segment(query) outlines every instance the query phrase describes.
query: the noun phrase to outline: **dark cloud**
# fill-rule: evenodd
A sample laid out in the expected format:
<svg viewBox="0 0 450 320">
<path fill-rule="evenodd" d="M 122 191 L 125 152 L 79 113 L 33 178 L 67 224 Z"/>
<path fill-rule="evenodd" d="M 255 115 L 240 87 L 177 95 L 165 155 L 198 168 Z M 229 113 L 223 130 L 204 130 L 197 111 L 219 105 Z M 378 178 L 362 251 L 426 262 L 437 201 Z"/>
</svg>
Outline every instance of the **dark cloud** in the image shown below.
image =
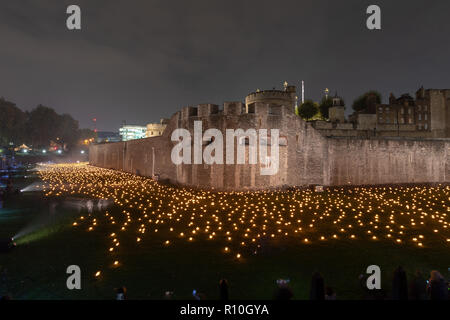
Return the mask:
<svg viewBox="0 0 450 320">
<path fill-rule="evenodd" d="M 58 0 L 24 1 L 3 1 L 0 5 L 0 95 L 16 102 L 23 108 L 29 109 L 40 103 L 54 107 L 59 112 L 71 113 L 85 127 L 89 127 L 91 117 L 97 117 L 100 130 L 116 130 L 124 119 L 129 123 L 145 124 L 170 115 L 184 105 L 208 102 L 220 104 L 224 101 L 243 100 L 246 94 L 258 88 L 280 87 L 284 80 L 296 84 L 305 79 L 307 98 L 320 99 L 325 86 L 343 95 L 349 106 L 356 96 L 369 89 L 378 89 L 386 98 L 391 91 L 397 94 L 414 91 L 422 84 L 427 87 L 449 87 L 450 45 L 448 41 L 450 3 L 445 0 L 416 0 L 376 1 L 382 9 L 382 30 L 373 32 L 365 29 L 366 9 L 370 2 L 358 0 L 328 1 L 321 0 L 311 1 L 233 1 L 124 1 L 76 1 L 82 8 L 82 31 L 70 32 L 65 27 L 66 7 L 75 2 Z"/>
</svg>

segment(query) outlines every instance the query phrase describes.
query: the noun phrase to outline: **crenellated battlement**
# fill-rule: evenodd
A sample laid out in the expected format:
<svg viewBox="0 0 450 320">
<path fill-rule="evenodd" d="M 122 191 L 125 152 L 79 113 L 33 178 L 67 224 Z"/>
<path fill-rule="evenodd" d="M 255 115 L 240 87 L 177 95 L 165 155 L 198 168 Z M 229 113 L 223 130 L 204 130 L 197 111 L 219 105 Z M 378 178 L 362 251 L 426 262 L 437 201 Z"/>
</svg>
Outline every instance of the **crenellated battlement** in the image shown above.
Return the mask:
<svg viewBox="0 0 450 320">
<path fill-rule="evenodd" d="M 245 113 L 245 104 L 239 101 L 237 102 L 225 102 L 223 108 L 223 114 L 226 115 L 240 115 L 244 113 Z"/>
<path fill-rule="evenodd" d="M 290 93 L 286 91 L 278 90 L 262 90 L 264 91 L 259 91 L 253 92 L 247 95 L 247 98 L 252 99 L 260 97 L 268 98 L 273 97 L 279 98 L 280 97 L 287 97 L 287 99 L 290 95 Z"/>
<path fill-rule="evenodd" d="M 186 106 L 181 109 L 181 120 L 187 120 L 194 117 L 199 119 L 204 118 L 222 116 L 246 116 L 253 115 L 277 117 L 277 116 L 281 117 L 288 112 L 292 112 L 290 106 L 273 104 L 260 102 L 256 102 L 246 105 L 241 102 L 224 102 L 222 110 L 218 105 L 212 104 L 202 104 L 195 106 Z"/>
<path fill-rule="evenodd" d="M 181 109 L 180 120 L 187 120 L 194 117 L 201 118 L 213 117 L 217 120 L 217 116 L 244 116 L 248 117 L 253 114 L 258 115 L 275 117 L 279 116 L 281 117 L 287 113 L 293 113 L 296 102 L 296 86 L 285 86 L 285 90 L 266 90 L 253 92 L 246 96 L 245 103 L 238 101 L 225 102 L 221 108 L 215 104 L 206 103 L 193 106 L 186 106 Z"/>
<path fill-rule="evenodd" d="M 200 117 L 205 117 L 216 114 L 219 114 L 219 106 L 214 104 L 199 104 L 197 107 L 197 116 Z"/>
<path fill-rule="evenodd" d="M 254 103 L 265 103 L 273 105 L 277 105 L 281 106 L 282 105 L 290 107 L 293 111 L 295 106 L 296 100 L 296 86 L 286 86 L 284 90 L 266 90 L 254 92 L 250 93 L 245 99 L 245 103 L 246 107 Z"/>
</svg>

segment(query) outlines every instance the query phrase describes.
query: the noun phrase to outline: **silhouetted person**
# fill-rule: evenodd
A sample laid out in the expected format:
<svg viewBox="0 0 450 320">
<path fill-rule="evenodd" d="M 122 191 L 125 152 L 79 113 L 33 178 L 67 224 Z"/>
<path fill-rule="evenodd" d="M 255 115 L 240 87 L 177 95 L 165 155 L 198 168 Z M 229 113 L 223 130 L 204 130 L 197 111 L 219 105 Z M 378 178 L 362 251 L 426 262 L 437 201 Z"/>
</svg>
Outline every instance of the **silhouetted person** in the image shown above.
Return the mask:
<svg viewBox="0 0 450 320">
<path fill-rule="evenodd" d="M 126 289 L 125 287 L 121 287 L 117 289 L 116 290 L 116 300 L 126 300 Z"/>
<path fill-rule="evenodd" d="M 415 300 L 426 300 L 427 296 L 426 297 L 427 284 L 425 279 L 420 271 L 416 271 L 415 275 L 411 283 L 410 298 L 410 299 Z"/>
<path fill-rule="evenodd" d="M 324 280 L 322 276 L 321 276 L 319 272 L 315 272 L 312 276 L 310 291 L 310 300 L 324 300 L 325 298 L 325 291 Z"/>
<path fill-rule="evenodd" d="M 103 200 L 101 199 L 99 199 L 97 203 L 97 207 L 98 211 L 102 211 L 103 207 Z"/>
<path fill-rule="evenodd" d="M 1 285 L 5 285 L 6 286 L 8 275 L 7 268 L 2 268 L 4 269 L 0 269 L 1 271 L 0 275 Z"/>
<path fill-rule="evenodd" d="M 92 200 L 88 200 L 86 203 L 86 207 L 88 211 L 88 213 L 92 213 L 93 211 L 93 202 Z"/>
<path fill-rule="evenodd" d="M 219 281 L 220 299 L 220 300 L 225 301 L 229 300 L 229 288 L 227 280 L 223 279 Z"/>
<path fill-rule="evenodd" d="M 431 300 L 447 300 L 448 298 L 448 285 L 447 283 L 443 277 L 438 271 L 434 270 L 432 272 L 431 270 L 431 275 L 428 286 L 428 290 Z"/>
<path fill-rule="evenodd" d="M 289 300 L 294 296 L 292 291 L 288 284 L 284 282 L 278 285 L 278 288 L 275 294 L 274 300 Z"/>
<path fill-rule="evenodd" d="M 10 178 L 8 178 L 7 183 L 6 189 L 5 190 L 7 195 L 10 195 L 11 194 L 13 190 L 13 186 L 12 179 Z"/>
<path fill-rule="evenodd" d="M 0 190 L 0 209 L 3 208 L 4 196 L 4 192 L 1 188 Z"/>
<path fill-rule="evenodd" d="M 362 274 L 360 274 L 358 278 L 359 280 L 359 284 L 361 289 L 362 295 L 362 299 L 363 299 L 367 300 L 369 296 L 369 291 L 367 287 L 367 283 L 368 275 Z"/>
<path fill-rule="evenodd" d="M 193 294 L 192 292 L 194 299 L 199 301 L 202 300 L 206 300 L 206 296 L 202 293 L 198 292 L 195 290 L 193 290 Z"/>
<path fill-rule="evenodd" d="M 330 287 L 326 287 L 325 294 L 325 300 L 336 300 L 336 294 L 332 288 Z"/>
<path fill-rule="evenodd" d="M 393 281 L 393 287 L 392 285 L 393 291 L 392 296 L 394 300 L 407 300 L 408 298 L 408 288 L 406 272 L 404 270 L 400 265 L 394 272 Z"/>
<path fill-rule="evenodd" d="M 373 290 L 368 289 L 367 285 L 368 275 L 360 274 L 359 277 L 360 286 L 362 291 L 363 297 L 361 297 L 365 300 L 385 300 L 386 298 L 386 293 L 384 289 L 371 289 Z"/>
<path fill-rule="evenodd" d="M 165 300 L 172 300 L 173 298 L 173 292 L 169 291 L 166 291 L 164 297 Z"/>
</svg>

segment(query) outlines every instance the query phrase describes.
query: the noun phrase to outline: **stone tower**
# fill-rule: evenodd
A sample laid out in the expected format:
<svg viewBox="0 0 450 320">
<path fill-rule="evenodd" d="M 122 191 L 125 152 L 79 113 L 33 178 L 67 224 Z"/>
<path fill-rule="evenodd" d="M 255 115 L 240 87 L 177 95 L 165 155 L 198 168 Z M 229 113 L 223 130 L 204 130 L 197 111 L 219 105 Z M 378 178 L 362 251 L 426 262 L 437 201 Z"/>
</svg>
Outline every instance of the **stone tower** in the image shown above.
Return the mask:
<svg viewBox="0 0 450 320">
<path fill-rule="evenodd" d="M 281 106 L 283 105 L 291 108 L 293 112 L 295 111 L 296 97 L 296 86 L 290 86 L 285 83 L 284 90 L 278 90 L 274 89 L 272 90 L 259 90 L 250 94 L 246 96 L 245 101 L 245 106 L 248 114 L 249 106 L 257 102 L 261 103 L 265 103 L 271 105 Z"/>
<path fill-rule="evenodd" d="M 332 99 L 332 103 L 333 101 L 332 107 L 329 108 L 329 118 L 331 122 L 345 123 L 345 106 L 343 101 L 341 97 L 337 96 L 337 91 L 335 95 Z"/>
</svg>

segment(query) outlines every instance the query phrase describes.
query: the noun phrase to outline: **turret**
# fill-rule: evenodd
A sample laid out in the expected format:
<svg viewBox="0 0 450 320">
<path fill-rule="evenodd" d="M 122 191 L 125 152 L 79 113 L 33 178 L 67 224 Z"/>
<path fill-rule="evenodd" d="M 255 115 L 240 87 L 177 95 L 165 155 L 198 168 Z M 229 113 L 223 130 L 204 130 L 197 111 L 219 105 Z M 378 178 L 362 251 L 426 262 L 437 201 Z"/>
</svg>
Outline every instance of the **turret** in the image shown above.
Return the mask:
<svg viewBox="0 0 450 320">
<path fill-rule="evenodd" d="M 332 107 L 329 108 L 329 118 L 331 122 L 335 122 L 344 123 L 345 121 L 345 107 L 343 99 L 337 95 L 337 91 L 335 95 L 332 99 Z"/>
<path fill-rule="evenodd" d="M 257 102 L 266 104 L 282 106 L 282 105 L 287 106 L 294 112 L 295 105 L 296 101 L 296 86 L 288 86 L 286 81 L 284 85 L 284 90 L 278 90 L 274 89 L 270 90 L 259 90 L 259 89 L 255 92 L 249 94 L 245 99 L 245 103 L 247 110 L 249 105 Z"/>
</svg>

